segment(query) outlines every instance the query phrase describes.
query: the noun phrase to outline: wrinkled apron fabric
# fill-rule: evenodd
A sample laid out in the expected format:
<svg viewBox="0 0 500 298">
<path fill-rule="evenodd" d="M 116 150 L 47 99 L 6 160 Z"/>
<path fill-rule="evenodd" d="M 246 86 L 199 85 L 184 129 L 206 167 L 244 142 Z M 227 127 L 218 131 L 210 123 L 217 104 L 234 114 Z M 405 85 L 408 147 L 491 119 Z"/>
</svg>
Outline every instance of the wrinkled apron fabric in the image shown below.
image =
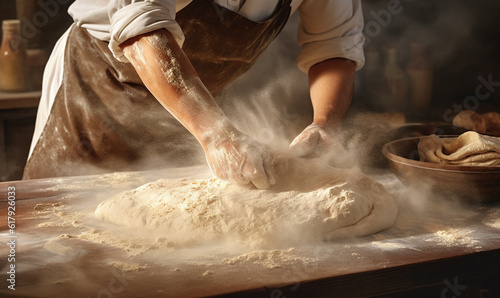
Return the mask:
<svg viewBox="0 0 500 298">
<path fill-rule="evenodd" d="M 95 39 L 84 29 L 74 26 L 69 36 L 64 59 L 64 78 L 43 131 L 25 168 L 23 179 L 28 179 L 103 173 L 117 171 L 131 171 L 173 166 L 184 166 L 202 162 L 204 157 L 201 147 L 196 140 L 148 91 L 131 64 L 117 61 L 108 48 L 108 43 Z M 271 19 L 263 22 L 253 22 L 208 0 L 195 0 L 177 14 L 176 19 L 185 33 L 186 38 L 183 48 L 204 83 L 213 95 L 217 95 L 236 78 L 248 70 L 285 25 L 290 14 L 290 0 L 281 1 Z"/>
</svg>

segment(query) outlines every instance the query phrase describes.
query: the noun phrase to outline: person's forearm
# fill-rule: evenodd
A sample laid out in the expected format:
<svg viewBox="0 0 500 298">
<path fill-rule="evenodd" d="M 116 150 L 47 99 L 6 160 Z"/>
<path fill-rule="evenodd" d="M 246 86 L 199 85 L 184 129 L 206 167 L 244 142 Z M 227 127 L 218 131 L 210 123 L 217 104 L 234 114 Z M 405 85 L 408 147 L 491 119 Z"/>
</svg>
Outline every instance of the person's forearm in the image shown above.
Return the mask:
<svg viewBox="0 0 500 298">
<path fill-rule="evenodd" d="M 164 107 L 186 127 L 203 145 L 207 138 L 211 138 L 212 133 L 220 133 L 216 131 L 230 126 L 226 117 L 200 79 L 189 60 L 172 36 L 168 31 L 162 29 L 138 36 L 127 41 L 121 45 L 125 55 L 135 68 L 146 87 Z"/>
<path fill-rule="evenodd" d="M 352 100 L 354 85 L 355 63 L 346 59 L 337 58 L 324 61 L 313 66 L 309 71 L 309 76 L 310 94 L 314 112 L 313 123 L 323 126 L 334 126 L 338 125 L 348 110 Z"/>
<path fill-rule="evenodd" d="M 208 165 L 213 173 L 219 178 L 243 185 L 251 184 L 260 189 L 267 189 L 275 183 L 273 163 L 273 154 L 262 145 L 239 131 L 231 124 L 200 79 L 189 60 L 168 31 L 162 29 L 130 39 L 121 45 L 125 55 L 132 64 L 147 88 L 164 107 L 174 116 L 196 137 L 203 147 Z"/>
</svg>

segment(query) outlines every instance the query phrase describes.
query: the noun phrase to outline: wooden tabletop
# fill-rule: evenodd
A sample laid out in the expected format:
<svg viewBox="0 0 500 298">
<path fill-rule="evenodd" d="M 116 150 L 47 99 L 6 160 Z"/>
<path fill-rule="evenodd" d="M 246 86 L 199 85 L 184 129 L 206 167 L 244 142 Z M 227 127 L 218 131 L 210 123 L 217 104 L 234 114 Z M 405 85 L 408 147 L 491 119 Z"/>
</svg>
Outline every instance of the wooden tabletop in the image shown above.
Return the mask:
<svg viewBox="0 0 500 298">
<path fill-rule="evenodd" d="M 162 178 L 204 177 L 208 175 L 204 167 L 196 167 L 152 172 L 124 173 L 89 176 L 0 183 L 0 212 L 6 213 L 8 187 L 15 187 L 16 223 L 14 234 L 9 234 L 10 230 L 5 221 L 0 222 L 0 231 L 4 236 L 15 235 L 18 242 L 17 253 L 16 291 L 7 292 L 22 297 L 34 295 L 49 297 L 67 297 L 67 293 L 83 297 L 110 296 L 125 297 L 236 296 L 263 297 L 363 297 L 392 294 L 398 297 L 405 293 L 421 296 L 448 297 L 481 293 L 497 294 L 498 289 L 497 281 L 500 276 L 500 204 L 478 205 L 465 205 L 445 198 L 427 197 L 422 193 L 408 192 L 391 173 L 383 173 L 373 177 L 398 198 L 400 213 L 397 221 L 392 228 L 371 236 L 328 243 L 320 242 L 280 247 L 239 247 L 235 244 L 196 244 L 186 247 L 176 247 L 164 239 L 151 237 L 147 231 L 134 231 L 104 224 L 94 219 L 93 211 L 100 202 L 119 192 Z M 0 294 L 7 293 L 3 282 Z M 5 244 L 1 249 L 3 256 L 7 249 Z"/>
</svg>

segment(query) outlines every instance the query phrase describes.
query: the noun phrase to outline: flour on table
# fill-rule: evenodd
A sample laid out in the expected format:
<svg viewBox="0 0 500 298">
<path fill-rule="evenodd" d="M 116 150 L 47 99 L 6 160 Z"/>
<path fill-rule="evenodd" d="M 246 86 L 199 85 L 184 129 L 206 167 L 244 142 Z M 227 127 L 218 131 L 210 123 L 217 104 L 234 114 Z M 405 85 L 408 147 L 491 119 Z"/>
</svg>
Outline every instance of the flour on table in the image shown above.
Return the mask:
<svg viewBox="0 0 500 298">
<path fill-rule="evenodd" d="M 256 264 L 264 266 L 264 267 L 273 269 L 276 268 L 281 268 L 284 266 L 290 267 L 293 264 L 301 264 L 305 266 L 310 266 L 317 261 L 314 259 L 300 256 L 294 248 L 289 248 L 291 249 L 285 250 L 256 251 L 245 253 L 235 257 L 230 258 L 226 258 L 221 261 L 221 264 L 233 265 L 242 264 Z"/>
<path fill-rule="evenodd" d="M 488 221 L 485 221 L 484 224 L 491 227 L 496 229 L 500 229 L 500 218 L 496 218 L 498 219 L 492 219 Z"/>
<path fill-rule="evenodd" d="M 474 232 L 473 230 L 469 229 L 458 228 L 456 229 L 440 230 L 434 233 L 432 238 L 425 239 L 426 241 L 430 241 L 442 246 L 452 247 L 453 246 L 459 246 L 474 247 L 479 241 L 471 236 Z"/>
<path fill-rule="evenodd" d="M 491 209 L 493 210 L 488 210 L 487 215 L 482 221 L 484 224 L 492 228 L 499 229 L 500 229 L 500 210 L 495 210 Z"/>
<path fill-rule="evenodd" d="M 47 250 L 52 252 L 56 254 L 63 255 L 70 253 L 70 252 L 74 249 L 69 246 L 64 245 L 60 243 L 60 238 L 56 238 L 48 241 L 44 244 L 44 248 Z"/>
<path fill-rule="evenodd" d="M 277 167 L 277 177 L 282 177 L 271 190 L 260 190 L 243 187 L 215 178 L 205 179 L 166 179 L 147 184 L 131 191 L 121 193 L 101 203 L 95 211 L 96 218 L 139 230 L 157 237 L 165 237 L 170 241 L 189 245 L 202 242 L 221 241 L 234 241 L 253 246 L 263 246 L 302 243 L 323 238 L 328 240 L 332 239 L 368 235 L 390 227 L 394 222 L 397 215 L 397 207 L 392 197 L 382 186 L 360 173 L 353 174 L 349 172 L 301 160 L 286 160 Z"/>
</svg>

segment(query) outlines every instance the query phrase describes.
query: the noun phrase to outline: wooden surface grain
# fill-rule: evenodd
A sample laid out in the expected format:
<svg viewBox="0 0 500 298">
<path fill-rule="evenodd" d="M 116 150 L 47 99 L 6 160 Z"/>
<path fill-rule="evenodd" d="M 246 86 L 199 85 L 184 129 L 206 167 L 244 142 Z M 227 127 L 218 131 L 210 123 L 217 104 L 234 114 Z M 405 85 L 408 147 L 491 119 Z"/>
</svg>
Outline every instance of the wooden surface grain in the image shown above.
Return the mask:
<svg viewBox="0 0 500 298">
<path fill-rule="evenodd" d="M 4 280 L 0 292 L 22 297 L 67 297 L 67 293 L 87 297 L 104 297 L 109 294 L 118 297 L 240 296 L 259 297 L 366 297 L 382 295 L 406 296 L 403 293 L 419 293 L 425 296 L 453 297 L 449 284 L 459 284 L 464 298 L 485 291 L 496 294 L 499 288 L 491 280 L 498 280 L 500 264 L 500 208 L 499 204 L 479 205 L 466 205 L 441 198 L 425 199 L 409 192 L 388 172 L 375 178 L 397 197 L 400 210 L 398 220 L 392 228 L 371 236 L 328 243 L 322 242 L 273 248 L 231 247 L 226 243 L 219 245 L 196 245 L 189 247 L 172 247 L 144 231 L 126 236 L 130 231 L 109 226 L 95 220 L 92 215 L 98 203 L 121 191 L 134 188 L 160 178 L 206 177 L 207 173 L 204 167 L 153 172 L 121 173 L 93 176 L 6 182 L 0 184 L 0 212 L 6 213 L 7 188 L 14 186 L 16 190 L 16 225 L 18 264 L 16 292 L 7 292 Z M 7 221 L 1 221 L 0 226 L 1 235 L 8 235 Z M 2 244 L 1 253 L 7 252 L 7 247 Z"/>
</svg>

